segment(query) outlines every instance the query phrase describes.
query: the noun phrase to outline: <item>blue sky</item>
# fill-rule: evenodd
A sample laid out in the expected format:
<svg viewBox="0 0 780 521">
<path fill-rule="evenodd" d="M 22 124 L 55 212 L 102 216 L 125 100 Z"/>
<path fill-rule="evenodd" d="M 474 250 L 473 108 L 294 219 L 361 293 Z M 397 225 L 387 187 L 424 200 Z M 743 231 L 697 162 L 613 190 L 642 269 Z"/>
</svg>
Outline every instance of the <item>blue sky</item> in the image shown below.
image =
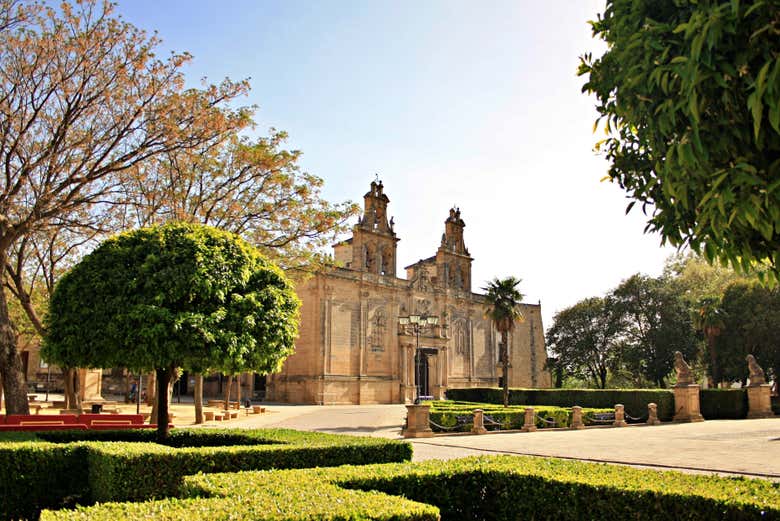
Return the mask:
<svg viewBox="0 0 780 521">
<path fill-rule="evenodd" d="M 258 104 L 257 133 L 273 127 L 290 132 L 289 146 L 303 151 L 302 167 L 323 178 L 328 199 L 360 201 L 375 173 L 383 180 L 399 238 L 399 268 L 435 253 L 450 206 L 457 204 L 466 223 L 465 239 L 473 257 L 474 291 L 494 276 L 518 275 L 528 302 L 542 301 L 545 326 L 550 327 L 552 314 L 586 297 L 603 293 L 638 271 L 656 275 L 673 249 L 660 247 L 660 237 L 643 234 L 644 218 L 640 212 L 624 215 L 627 200 L 619 187 L 599 181 L 606 173 L 607 163 L 591 151 L 599 136 L 593 134 L 594 101 L 580 92 L 583 80 L 575 75 L 580 55 L 588 51 L 601 52 L 604 48 L 591 39 L 588 23 L 604 5 L 600 0 L 576 0 L 463 2 L 459 1 L 286 1 L 120 0 L 118 11 L 127 20 L 144 29 L 158 31 L 164 50 L 189 51 L 195 58 L 186 70 L 190 81 L 251 78 L 252 90 L 245 104 Z"/>
</svg>

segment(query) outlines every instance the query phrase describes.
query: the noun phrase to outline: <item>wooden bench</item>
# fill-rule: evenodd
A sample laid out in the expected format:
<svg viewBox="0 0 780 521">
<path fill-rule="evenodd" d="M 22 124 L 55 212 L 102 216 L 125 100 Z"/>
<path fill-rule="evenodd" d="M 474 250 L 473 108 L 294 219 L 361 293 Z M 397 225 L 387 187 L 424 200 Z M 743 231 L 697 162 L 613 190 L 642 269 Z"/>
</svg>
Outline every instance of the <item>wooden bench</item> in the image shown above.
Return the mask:
<svg viewBox="0 0 780 521">
<path fill-rule="evenodd" d="M 3 424 L 0 424 L 0 430 L 9 431 L 34 431 L 57 430 L 87 430 L 86 424 L 79 422 L 76 415 L 65 414 L 63 415 L 7 415 Z"/>
</svg>

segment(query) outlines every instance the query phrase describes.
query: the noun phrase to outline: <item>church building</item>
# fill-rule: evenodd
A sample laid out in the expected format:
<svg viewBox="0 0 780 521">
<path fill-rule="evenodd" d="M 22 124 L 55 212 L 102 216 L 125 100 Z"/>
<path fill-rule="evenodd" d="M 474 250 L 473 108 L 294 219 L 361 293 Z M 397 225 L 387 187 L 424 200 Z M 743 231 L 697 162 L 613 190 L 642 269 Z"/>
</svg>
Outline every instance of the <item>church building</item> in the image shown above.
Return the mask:
<svg viewBox="0 0 780 521">
<path fill-rule="evenodd" d="M 459 208 L 452 208 L 444 223 L 444 232 L 435 255 L 407 266 L 405 279 L 396 277 L 398 238 L 387 212 L 389 200 L 381 182 L 371 182 L 370 191 L 364 195 L 364 213 L 352 230 L 352 237 L 334 246 L 335 267 L 318 273 L 299 286 L 298 295 L 302 301 L 300 330 L 295 353 L 287 359 L 281 372 L 268 377 L 266 398 L 271 401 L 317 404 L 353 404 L 412 403 L 418 396 L 444 398 L 447 388 L 500 386 L 499 344 L 500 336 L 485 314 L 486 306 L 483 295 L 472 292 L 471 256 L 464 242 L 464 223 Z M 545 368 L 546 355 L 540 305 L 521 304 L 522 317 L 509 334 L 509 386 L 514 387 L 550 387 L 550 374 Z"/>
</svg>

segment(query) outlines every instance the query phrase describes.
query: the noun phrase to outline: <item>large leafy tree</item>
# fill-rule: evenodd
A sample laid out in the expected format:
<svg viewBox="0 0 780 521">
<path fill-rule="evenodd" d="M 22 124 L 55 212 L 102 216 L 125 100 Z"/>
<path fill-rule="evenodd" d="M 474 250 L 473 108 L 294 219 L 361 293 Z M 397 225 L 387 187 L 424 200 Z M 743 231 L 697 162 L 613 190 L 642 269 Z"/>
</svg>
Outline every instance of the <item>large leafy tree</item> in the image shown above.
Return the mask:
<svg viewBox="0 0 780 521">
<path fill-rule="evenodd" d="M 42 353 L 48 359 L 65 366 L 100 367 L 124 366 L 137 370 L 156 370 L 159 438 L 167 437 L 168 387 L 177 367 L 199 371 L 208 368 L 272 372 L 278 370 L 286 357 L 293 352 L 297 331 L 299 302 L 290 283 L 281 270 L 270 263 L 253 247 L 233 234 L 200 225 L 174 223 L 125 233 L 108 240 L 87 256 L 59 281 L 52 296 L 47 322 L 47 333 Z"/>
<path fill-rule="evenodd" d="M 780 375 L 780 350 L 778 346 L 778 329 L 780 322 L 780 290 L 776 288 L 770 290 L 754 282 L 741 282 L 733 284 L 726 289 L 722 298 L 722 306 L 725 315 L 723 332 L 716 340 L 718 351 L 721 356 L 721 363 L 724 379 L 730 381 L 745 381 L 748 375 L 745 359 L 746 354 L 753 354 L 766 371 L 768 376 L 777 380 Z"/>
<path fill-rule="evenodd" d="M 287 133 L 273 130 L 269 136 L 251 140 L 230 133 L 219 144 L 208 143 L 199 149 L 172 151 L 127 171 L 122 188 L 126 203 L 123 217 L 128 226 L 145 226 L 177 220 L 209 225 L 241 235 L 286 270 L 313 271 L 325 260 L 318 252 L 346 228 L 346 221 L 357 213 L 357 206 L 349 202 L 332 204 L 321 196 L 322 179 L 301 170 L 298 163 L 302 152 L 283 148 Z"/>
<path fill-rule="evenodd" d="M 703 251 L 709 261 L 719 258 L 747 271 L 758 265 L 766 265 L 775 279 L 780 278 L 780 59 L 777 42 L 780 37 L 780 0 L 731 1 L 643 0 L 608 0 L 603 14 L 592 24 L 594 35 L 607 43 L 608 49 L 602 57 L 583 56 L 579 73 L 588 76 L 583 90 L 596 96 L 598 111 L 608 136 L 597 146 L 611 162 L 609 177 L 626 191 L 629 197 L 651 213 L 647 229 L 659 232 L 665 241 L 677 246 L 690 245 L 695 251 Z"/>
<path fill-rule="evenodd" d="M 502 369 L 503 399 L 504 406 L 508 408 L 509 400 L 509 389 L 508 376 L 509 360 L 508 333 L 513 330 L 515 321 L 523 318 L 520 306 L 523 296 L 517 287 L 522 280 L 511 276 L 504 279 L 495 278 L 482 288 L 485 292 L 486 316 L 490 319 L 501 336 L 499 351 L 499 359 Z"/>
<path fill-rule="evenodd" d="M 217 86 L 185 90 L 182 68 L 189 59 L 187 54 L 174 54 L 163 60 L 154 56 L 159 40 L 113 15 L 110 2 L 87 0 L 64 2 L 55 9 L 41 3 L 0 0 L 0 195 L 0 267 L 14 266 L 10 258 L 22 239 L 74 219 L 91 218 L 117 202 L 120 174 L 160 154 L 201 147 L 247 124 L 247 111 L 222 108 L 248 88 L 246 84 L 227 81 Z M 9 314 L 6 292 L 0 292 L 0 368 L 9 414 L 30 412 L 16 344 L 16 327 Z"/>
<path fill-rule="evenodd" d="M 688 308 L 678 294 L 671 290 L 670 286 L 663 280 L 637 274 L 622 282 L 611 294 L 614 301 L 615 311 L 620 314 L 625 322 L 623 361 L 629 371 L 642 377 L 660 387 L 664 387 L 666 378 L 673 368 L 674 352 L 679 350 L 689 360 L 696 355 L 697 343 Z"/>
<path fill-rule="evenodd" d="M 622 315 L 615 311 L 611 298 L 592 297 L 583 300 L 555 314 L 552 327 L 547 332 L 547 345 L 558 362 L 556 366 L 573 376 L 584 377 L 600 388 L 606 388 L 608 371 L 617 367 L 620 359 L 621 340 L 624 322 Z"/>
</svg>

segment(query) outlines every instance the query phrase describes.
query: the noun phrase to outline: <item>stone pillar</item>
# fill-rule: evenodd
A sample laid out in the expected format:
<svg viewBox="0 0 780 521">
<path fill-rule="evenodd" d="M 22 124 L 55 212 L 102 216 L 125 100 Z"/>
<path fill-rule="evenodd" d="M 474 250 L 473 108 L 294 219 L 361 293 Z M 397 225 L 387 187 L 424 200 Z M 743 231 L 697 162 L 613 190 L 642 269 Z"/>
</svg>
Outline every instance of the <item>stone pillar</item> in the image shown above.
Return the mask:
<svg viewBox="0 0 780 521">
<path fill-rule="evenodd" d="M 674 422 L 696 422 L 705 421 L 700 412 L 700 397 L 699 392 L 700 386 L 696 384 L 679 384 L 674 387 L 675 407 L 676 412 L 673 418 Z"/>
<path fill-rule="evenodd" d="M 771 407 L 771 384 L 759 384 L 757 385 L 751 385 L 747 387 L 748 400 L 749 408 L 747 418 L 751 419 L 775 417 Z"/>
<path fill-rule="evenodd" d="M 476 409 L 473 413 L 473 426 L 471 432 L 474 434 L 485 434 L 488 432 L 484 426 L 484 414 L 482 409 Z"/>
<path fill-rule="evenodd" d="M 612 426 L 619 427 L 623 427 L 627 426 L 625 419 L 624 405 L 620 404 L 616 404 L 614 408 L 615 413 L 615 419 Z"/>
<path fill-rule="evenodd" d="M 407 421 L 402 433 L 404 438 L 411 438 L 432 437 L 434 432 L 430 429 L 429 420 L 430 405 L 406 405 L 407 411 Z"/>
<path fill-rule="evenodd" d="M 533 407 L 526 407 L 525 410 L 524 424 L 521 430 L 524 432 L 533 432 L 537 430 L 535 423 L 535 416 Z"/>
<path fill-rule="evenodd" d="M 658 419 L 657 412 L 657 404 L 653 403 L 648 403 L 648 414 L 647 425 L 660 425 L 661 421 Z"/>
<path fill-rule="evenodd" d="M 582 408 L 579 406 L 573 406 L 572 409 L 572 418 L 570 428 L 573 429 L 583 429 L 585 426 L 582 419 Z"/>
</svg>

